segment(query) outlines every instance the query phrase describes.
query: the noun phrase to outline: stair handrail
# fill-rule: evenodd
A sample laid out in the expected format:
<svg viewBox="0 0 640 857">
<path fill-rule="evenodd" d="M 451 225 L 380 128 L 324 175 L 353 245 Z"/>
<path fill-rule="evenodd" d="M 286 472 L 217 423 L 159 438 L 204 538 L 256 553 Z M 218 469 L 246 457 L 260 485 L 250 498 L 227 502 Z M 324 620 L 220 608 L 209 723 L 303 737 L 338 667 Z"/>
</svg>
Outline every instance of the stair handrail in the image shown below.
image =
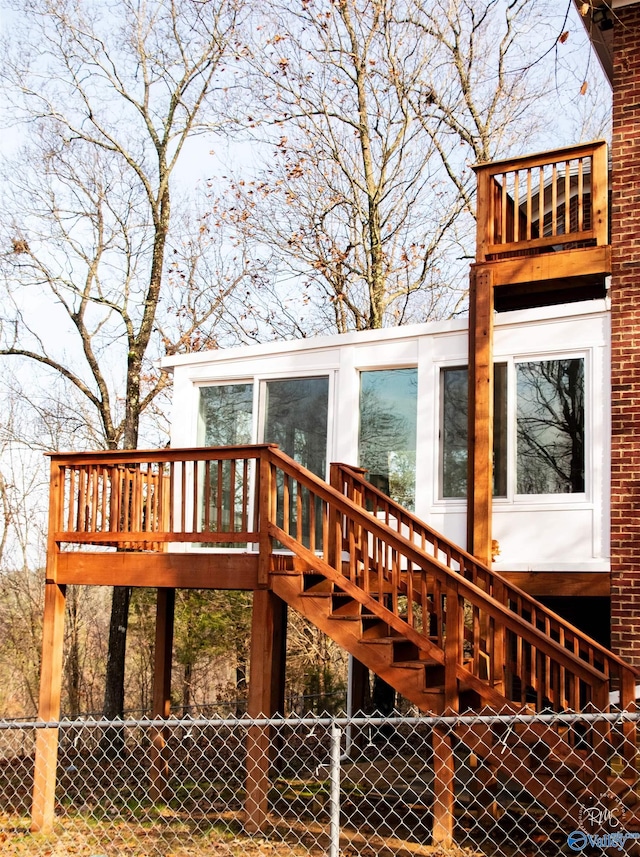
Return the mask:
<svg viewBox="0 0 640 857">
<path fill-rule="evenodd" d="M 555 659 L 557 663 L 597 689 L 611 681 L 612 675 L 580 657 L 527 621 L 499 600 L 430 554 L 421 550 L 399 532 L 370 514 L 365 508 L 294 461 L 276 447 L 267 451 L 272 467 L 278 466 L 291 477 L 312 490 L 340 515 L 349 516 L 357 525 L 377 533 L 418 567 L 423 568 L 425 563 L 449 581 L 458 593 L 483 610 L 493 619 L 502 622 L 506 627 L 547 656 Z M 575 629 L 580 638 L 602 655 L 605 668 L 610 663 L 616 664 L 620 675 L 621 704 L 626 703 L 630 681 L 635 688 L 636 671 L 620 658 Z M 269 517 L 270 536 L 287 535 L 288 547 L 293 548 L 294 539 Z M 544 607 L 544 613 L 572 631 L 574 627 Z M 312 554 L 301 544 L 297 552 L 305 559 Z M 373 488 L 359 475 L 361 488 Z M 524 592 L 510 585 L 511 590 L 528 598 Z M 599 694 L 599 704 L 604 708 L 607 704 Z M 333 572 L 337 572 L 338 558 L 333 565 Z M 408 513 L 416 523 L 421 523 L 418 518 Z M 531 599 L 536 608 L 541 605 Z M 399 511 L 407 513 L 402 507 L 398 506 Z M 462 551 L 475 564 L 471 556 Z M 373 489 L 387 500 L 385 495 Z"/>
<path fill-rule="evenodd" d="M 549 608 L 542 604 L 522 589 L 474 557 L 468 552 L 434 529 L 412 512 L 393 500 L 376 487 L 366 480 L 364 468 L 342 463 L 332 463 L 331 485 L 340 493 L 344 493 L 345 484 L 358 485 L 358 492 L 352 490 L 350 499 L 360 503 L 367 513 L 373 517 L 377 510 L 383 511 L 388 527 L 391 519 L 397 521 L 397 532 L 405 525 L 411 534 L 418 534 L 433 546 L 435 556 L 438 552 L 448 559 L 457 557 L 460 568 L 459 572 L 447 565 L 451 572 L 461 575 L 467 580 L 466 573 L 471 572 L 471 580 L 481 592 L 486 592 L 526 623 L 534 627 L 528 619 L 510 605 L 510 601 L 529 606 L 532 618 L 548 620 L 568 632 L 586 648 L 598 654 L 606 661 L 617 663 L 622 676 L 626 677 L 625 687 L 621 687 L 620 708 L 624 708 L 635 701 L 635 684 L 640 672 L 621 658 Z M 372 510 L 367 510 L 367 499 L 371 500 Z"/>
</svg>

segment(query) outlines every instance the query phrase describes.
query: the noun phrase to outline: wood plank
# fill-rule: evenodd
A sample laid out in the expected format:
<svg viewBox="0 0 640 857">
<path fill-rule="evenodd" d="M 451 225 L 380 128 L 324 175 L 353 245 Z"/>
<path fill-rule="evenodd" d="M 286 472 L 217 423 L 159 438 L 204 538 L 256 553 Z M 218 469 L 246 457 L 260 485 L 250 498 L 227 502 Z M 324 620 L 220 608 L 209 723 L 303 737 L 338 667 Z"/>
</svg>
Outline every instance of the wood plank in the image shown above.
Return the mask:
<svg viewBox="0 0 640 857">
<path fill-rule="evenodd" d="M 58 583 L 92 585 L 187 588 L 253 590 L 258 588 L 258 555 L 239 553 L 230 554 L 220 553 L 163 553 L 159 554 L 134 552 L 86 553 L 72 552 L 59 554 L 56 578 Z"/>
<path fill-rule="evenodd" d="M 610 574 L 606 572 L 501 572 L 501 576 L 533 597 L 543 596 L 587 596 L 610 597 Z"/>
<path fill-rule="evenodd" d="M 449 847 L 453 844 L 455 797 L 454 786 L 455 761 L 450 734 L 445 730 L 435 727 L 432 732 L 434 784 L 433 824 L 432 837 L 433 844 Z"/>
<path fill-rule="evenodd" d="M 494 287 L 512 284 L 531 283 L 543 280 L 559 280 L 578 276 L 595 275 L 607 275 L 611 273 L 611 246 L 606 245 L 586 248 L 580 248 L 500 260 L 483 263 L 483 267 L 491 268 Z"/>
<path fill-rule="evenodd" d="M 248 715 L 253 718 L 264 716 L 269 717 L 284 710 L 284 673 L 285 669 L 287 605 L 272 592 L 263 590 L 254 591 L 253 601 L 248 704 Z M 251 726 L 247 736 L 245 827 L 248 832 L 254 833 L 262 830 L 267 820 L 270 777 L 270 749 L 273 729 L 268 726 Z"/>
</svg>

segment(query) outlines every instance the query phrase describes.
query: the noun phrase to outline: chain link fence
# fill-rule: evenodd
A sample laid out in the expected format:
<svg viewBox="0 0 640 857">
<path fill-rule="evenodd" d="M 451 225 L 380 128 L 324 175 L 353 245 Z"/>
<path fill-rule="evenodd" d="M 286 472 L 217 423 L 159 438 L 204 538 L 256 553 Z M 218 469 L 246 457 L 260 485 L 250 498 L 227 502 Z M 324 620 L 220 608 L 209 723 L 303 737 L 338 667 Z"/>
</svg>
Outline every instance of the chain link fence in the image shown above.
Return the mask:
<svg viewBox="0 0 640 857">
<path fill-rule="evenodd" d="M 404 857 L 408 855 L 501 855 L 635 854 L 640 852 L 640 802 L 635 763 L 635 714 L 603 715 L 504 715 L 492 714 L 452 717 L 397 717 L 138 720 L 118 722 L 75 720 L 52 725 L 0 721 L 0 854 L 46 857 L 161 857 L 198 857 L 202 855 L 327 855 L 331 857 Z M 29 833 L 37 731 L 58 728 L 58 759 L 53 832 Z M 454 839 L 447 841 L 447 823 Z"/>
</svg>

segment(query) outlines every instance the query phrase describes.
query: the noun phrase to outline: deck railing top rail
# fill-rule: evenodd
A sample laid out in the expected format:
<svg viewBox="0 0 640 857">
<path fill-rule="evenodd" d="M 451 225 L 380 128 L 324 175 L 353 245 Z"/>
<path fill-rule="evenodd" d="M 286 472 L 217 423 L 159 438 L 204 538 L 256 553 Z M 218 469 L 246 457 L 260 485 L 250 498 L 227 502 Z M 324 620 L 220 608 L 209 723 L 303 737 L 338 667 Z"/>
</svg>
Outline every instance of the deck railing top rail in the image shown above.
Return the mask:
<svg viewBox="0 0 640 857">
<path fill-rule="evenodd" d="M 477 182 L 477 262 L 490 262 L 525 254 L 536 254 L 608 244 L 608 162 L 606 141 L 596 142 L 474 166 Z"/>
</svg>

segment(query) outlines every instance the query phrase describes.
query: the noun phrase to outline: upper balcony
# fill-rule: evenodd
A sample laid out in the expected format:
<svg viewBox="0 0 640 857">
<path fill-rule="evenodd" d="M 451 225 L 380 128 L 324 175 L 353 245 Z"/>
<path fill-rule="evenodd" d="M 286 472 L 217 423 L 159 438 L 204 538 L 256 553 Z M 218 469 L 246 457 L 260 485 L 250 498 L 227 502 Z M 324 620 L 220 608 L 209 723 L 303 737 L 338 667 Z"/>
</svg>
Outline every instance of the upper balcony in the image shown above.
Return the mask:
<svg viewBox="0 0 640 857">
<path fill-rule="evenodd" d="M 608 214 L 608 159 L 606 142 L 598 141 L 544 153 L 476 166 L 477 182 L 477 239 L 476 264 L 491 272 L 497 311 L 596 298 L 605 295 L 605 277 L 611 273 Z"/>
</svg>

